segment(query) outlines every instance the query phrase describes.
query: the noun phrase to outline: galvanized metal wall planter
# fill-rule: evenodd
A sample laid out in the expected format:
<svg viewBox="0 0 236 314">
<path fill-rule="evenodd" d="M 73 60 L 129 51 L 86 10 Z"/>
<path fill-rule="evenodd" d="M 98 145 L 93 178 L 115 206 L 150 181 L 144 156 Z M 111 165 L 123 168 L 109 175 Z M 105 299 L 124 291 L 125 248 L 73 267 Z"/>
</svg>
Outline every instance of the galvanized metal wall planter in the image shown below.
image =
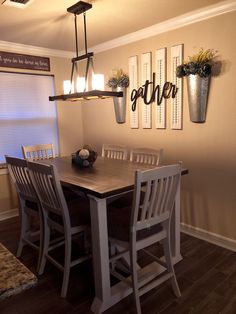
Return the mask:
<svg viewBox="0 0 236 314">
<path fill-rule="evenodd" d="M 209 49 L 205 50 L 202 47 L 197 54 L 188 57 L 188 61 L 183 62 L 182 64 L 176 67 L 176 76 L 179 78 L 187 77 L 187 84 L 188 96 L 190 119 L 191 121 L 197 123 L 201 123 L 205 122 L 206 118 L 207 103 L 210 80 L 212 71 L 212 67 L 214 64 L 214 58 L 216 57 L 217 51 L 213 49 Z"/>
<path fill-rule="evenodd" d="M 113 97 L 114 107 L 115 112 L 116 122 L 120 124 L 123 123 L 125 123 L 126 117 L 126 87 L 121 87 L 117 86 L 116 88 L 112 88 L 112 91 L 117 92 L 123 92 L 123 97 Z"/>
<path fill-rule="evenodd" d="M 192 122 L 199 123 L 204 123 L 206 119 L 207 105 L 208 93 L 210 80 L 210 76 L 204 77 L 200 77 L 199 75 L 195 74 L 191 74 L 186 77 L 187 81 L 188 102 L 189 106 L 189 111 L 190 119 Z"/>
</svg>

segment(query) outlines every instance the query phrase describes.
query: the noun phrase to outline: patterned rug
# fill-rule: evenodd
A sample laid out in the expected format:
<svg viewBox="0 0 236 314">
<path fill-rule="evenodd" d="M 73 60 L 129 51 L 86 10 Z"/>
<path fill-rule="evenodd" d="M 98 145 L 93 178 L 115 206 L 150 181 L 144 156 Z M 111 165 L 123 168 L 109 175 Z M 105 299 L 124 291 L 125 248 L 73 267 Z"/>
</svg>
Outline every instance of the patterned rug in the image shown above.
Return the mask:
<svg viewBox="0 0 236 314">
<path fill-rule="evenodd" d="M 37 283 L 37 277 L 26 267 L 10 252 L 0 243 L 0 301 L 8 297 L 19 293 L 22 291 L 31 287 Z"/>
</svg>

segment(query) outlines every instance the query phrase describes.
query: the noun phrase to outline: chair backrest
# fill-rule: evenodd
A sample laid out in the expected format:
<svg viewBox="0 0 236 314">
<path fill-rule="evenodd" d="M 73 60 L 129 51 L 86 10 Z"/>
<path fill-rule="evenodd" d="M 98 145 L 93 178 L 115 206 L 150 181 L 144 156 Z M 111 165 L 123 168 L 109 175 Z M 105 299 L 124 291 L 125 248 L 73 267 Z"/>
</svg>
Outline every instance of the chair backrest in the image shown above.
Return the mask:
<svg viewBox="0 0 236 314">
<path fill-rule="evenodd" d="M 63 223 L 64 227 L 70 226 L 70 222 L 68 208 L 58 176 L 57 171 L 54 165 L 50 165 L 42 164 L 35 162 L 28 161 L 27 163 L 30 176 L 32 181 L 38 197 L 40 201 L 45 217 L 48 216 L 52 224 L 55 218 L 57 226 L 59 220 L 61 225 Z M 59 215 L 62 219 L 58 220 Z M 54 215 L 49 215 L 53 213 Z"/>
<path fill-rule="evenodd" d="M 36 202 L 38 201 L 29 173 L 27 167 L 27 161 L 24 159 L 17 158 L 15 157 L 5 156 L 9 172 L 13 182 L 14 182 L 17 191 L 20 198 L 24 200 L 28 200 Z"/>
<path fill-rule="evenodd" d="M 157 165 L 161 164 L 163 156 L 163 149 L 156 150 L 147 148 L 134 148 L 136 149 L 132 149 L 130 153 L 130 161 L 139 163 L 143 163 L 153 165 Z"/>
<path fill-rule="evenodd" d="M 132 207 L 131 224 L 131 230 L 137 231 L 151 227 L 159 223 L 169 220 L 172 212 L 177 191 L 180 183 L 181 173 L 181 163 L 178 164 L 160 167 L 143 171 L 137 171 L 135 177 L 135 186 L 133 203 Z"/>
<path fill-rule="evenodd" d="M 31 161 L 36 160 L 40 160 L 52 158 L 55 158 L 55 154 L 54 145 L 52 144 L 36 144 L 38 145 L 26 146 L 22 146 L 22 151 L 24 158 Z"/>
<path fill-rule="evenodd" d="M 114 159 L 127 160 L 128 155 L 128 151 L 126 147 L 115 145 L 104 144 L 102 148 L 102 156 L 105 157 Z"/>
</svg>

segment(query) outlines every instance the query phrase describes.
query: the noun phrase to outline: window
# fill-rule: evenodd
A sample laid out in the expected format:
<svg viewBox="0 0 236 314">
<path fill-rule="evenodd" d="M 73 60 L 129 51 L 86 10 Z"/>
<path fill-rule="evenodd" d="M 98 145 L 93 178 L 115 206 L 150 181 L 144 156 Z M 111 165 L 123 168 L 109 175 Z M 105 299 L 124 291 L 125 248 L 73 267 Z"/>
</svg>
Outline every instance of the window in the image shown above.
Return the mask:
<svg viewBox="0 0 236 314">
<path fill-rule="evenodd" d="M 57 119 L 56 104 L 48 100 L 49 95 L 55 95 L 54 88 L 54 80 L 53 76 L 16 73 L 0 72 L 0 163 L 5 162 L 4 154 L 18 157 L 22 157 L 21 145 L 32 145 L 42 143 L 53 143 L 57 154 L 58 152 L 58 138 Z"/>
</svg>

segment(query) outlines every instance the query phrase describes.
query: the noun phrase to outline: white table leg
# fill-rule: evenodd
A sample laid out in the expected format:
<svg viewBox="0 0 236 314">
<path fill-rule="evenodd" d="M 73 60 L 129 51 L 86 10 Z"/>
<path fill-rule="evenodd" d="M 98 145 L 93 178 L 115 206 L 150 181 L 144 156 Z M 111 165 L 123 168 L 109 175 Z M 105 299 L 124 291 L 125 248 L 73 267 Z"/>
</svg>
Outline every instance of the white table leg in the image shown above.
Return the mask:
<svg viewBox="0 0 236 314">
<path fill-rule="evenodd" d="M 107 223 L 107 216 L 106 199 L 100 199 L 90 195 L 89 194 L 90 202 L 91 223 L 92 237 L 93 263 L 94 271 L 95 293 L 95 297 L 90 310 L 94 313 L 102 313 L 108 306 L 111 295 L 110 281 L 109 260 L 108 240 Z"/>
</svg>

